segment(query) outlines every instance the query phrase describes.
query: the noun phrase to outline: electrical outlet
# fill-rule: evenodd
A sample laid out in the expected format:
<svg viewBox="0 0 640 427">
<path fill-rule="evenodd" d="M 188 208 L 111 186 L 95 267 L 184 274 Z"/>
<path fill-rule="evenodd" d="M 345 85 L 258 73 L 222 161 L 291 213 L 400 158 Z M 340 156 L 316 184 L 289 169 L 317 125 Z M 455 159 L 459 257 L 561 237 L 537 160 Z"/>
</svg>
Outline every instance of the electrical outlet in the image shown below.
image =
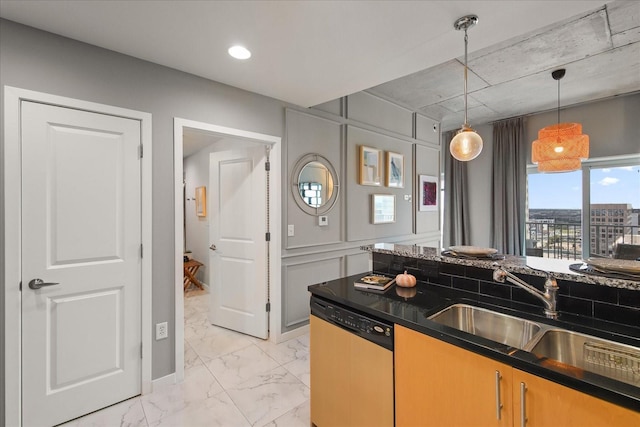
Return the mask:
<svg viewBox="0 0 640 427">
<path fill-rule="evenodd" d="M 164 322 L 156 324 L 156 340 L 159 340 L 168 338 L 168 326 L 167 322 Z"/>
</svg>

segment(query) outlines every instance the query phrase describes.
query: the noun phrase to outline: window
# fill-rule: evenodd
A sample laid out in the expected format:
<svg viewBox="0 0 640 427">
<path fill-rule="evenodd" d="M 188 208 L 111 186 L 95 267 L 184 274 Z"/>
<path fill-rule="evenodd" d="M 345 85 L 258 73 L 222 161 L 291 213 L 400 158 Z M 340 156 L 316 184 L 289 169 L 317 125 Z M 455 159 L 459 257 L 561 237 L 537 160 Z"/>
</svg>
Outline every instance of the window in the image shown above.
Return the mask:
<svg viewBox="0 0 640 427">
<path fill-rule="evenodd" d="M 592 256 L 610 256 L 618 243 L 640 244 L 640 155 L 630 155 L 616 158 L 590 159 L 584 162 L 581 170 L 566 173 L 550 174 L 539 174 L 535 166 L 528 166 L 528 187 L 527 226 L 526 230 L 527 246 L 542 248 L 544 257 L 576 260 Z M 552 224 L 547 231 L 531 226 L 542 221 Z M 590 235 L 582 238 L 582 232 Z"/>
</svg>

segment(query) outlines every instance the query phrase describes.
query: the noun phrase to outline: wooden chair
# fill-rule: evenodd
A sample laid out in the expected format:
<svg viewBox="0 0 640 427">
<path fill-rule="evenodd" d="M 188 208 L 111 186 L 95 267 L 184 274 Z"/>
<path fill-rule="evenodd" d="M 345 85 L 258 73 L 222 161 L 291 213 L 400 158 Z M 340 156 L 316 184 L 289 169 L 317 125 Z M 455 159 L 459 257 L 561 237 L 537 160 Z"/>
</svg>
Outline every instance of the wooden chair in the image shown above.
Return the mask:
<svg viewBox="0 0 640 427">
<path fill-rule="evenodd" d="M 196 276 L 197 272 L 203 264 L 196 260 L 192 259 L 184 262 L 183 290 L 186 290 L 189 286 L 192 283 L 201 290 L 204 289 L 203 284 L 197 280 Z"/>
</svg>

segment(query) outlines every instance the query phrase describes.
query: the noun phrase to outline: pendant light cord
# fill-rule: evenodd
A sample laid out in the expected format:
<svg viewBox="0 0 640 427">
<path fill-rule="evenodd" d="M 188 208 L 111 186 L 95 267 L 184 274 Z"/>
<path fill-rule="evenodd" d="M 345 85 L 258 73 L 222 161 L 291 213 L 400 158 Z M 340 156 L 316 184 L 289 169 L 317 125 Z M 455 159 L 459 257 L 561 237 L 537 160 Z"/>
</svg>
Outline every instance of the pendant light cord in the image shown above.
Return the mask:
<svg viewBox="0 0 640 427">
<path fill-rule="evenodd" d="M 559 125 L 560 121 L 560 79 L 558 79 L 558 99 L 557 116 L 557 122 Z"/>
<path fill-rule="evenodd" d="M 464 39 L 465 43 L 465 56 L 464 79 L 464 105 L 465 109 L 464 114 L 464 126 L 468 128 L 467 107 L 467 49 L 468 41 L 467 30 L 465 27 L 465 35 Z"/>
</svg>

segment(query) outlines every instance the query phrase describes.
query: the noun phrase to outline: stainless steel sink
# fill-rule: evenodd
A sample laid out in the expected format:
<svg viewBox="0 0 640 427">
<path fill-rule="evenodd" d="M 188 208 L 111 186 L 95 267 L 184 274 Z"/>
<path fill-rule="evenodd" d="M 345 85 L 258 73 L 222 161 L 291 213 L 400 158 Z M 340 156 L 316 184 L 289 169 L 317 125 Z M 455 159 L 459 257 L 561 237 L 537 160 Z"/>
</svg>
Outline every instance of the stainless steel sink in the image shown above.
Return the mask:
<svg viewBox="0 0 640 427">
<path fill-rule="evenodd" d="M 526 348 L 540 358 L 545 358 L 621 381 L 640 386 L 640 349 L 630 346 L 571 331 L 558 329 L 550 329 L 543 333 L 540 338 L 531 342 Z"/>
<path fill-rule="evenodd" d="M 465 304 L 454 304 L 429 317 L 429 319 L 446 326 L 532 353 L 537 357 L 542 366 L 567 368 L 567 365 L 640 387 L 640 348 L 540 323 Z"/>
<path fill-rule="evenodd" d="M 429 317 L 429 319 L 444 325 L 519 349 L 523 349 L 541 329 L 540 324 L 523 319 L 464 304 L 455 304 Z"/>
</svg>

